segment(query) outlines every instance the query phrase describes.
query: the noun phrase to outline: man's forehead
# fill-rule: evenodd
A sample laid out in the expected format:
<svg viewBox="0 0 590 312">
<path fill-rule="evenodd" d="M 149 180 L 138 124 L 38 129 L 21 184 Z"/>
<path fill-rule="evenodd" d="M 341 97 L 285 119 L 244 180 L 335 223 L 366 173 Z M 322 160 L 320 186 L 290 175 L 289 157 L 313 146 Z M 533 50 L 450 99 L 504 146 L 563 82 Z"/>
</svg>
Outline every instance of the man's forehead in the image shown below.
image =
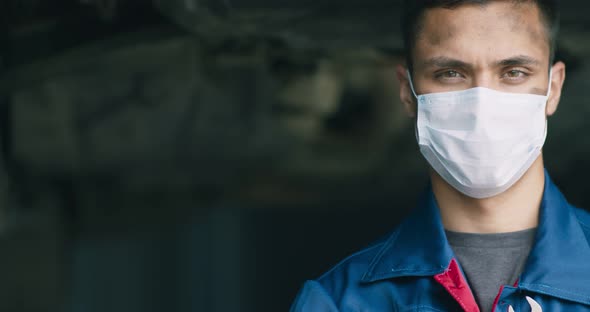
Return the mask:
<svg viewBox="0 0 590 312">
<path fill-rule="evenodd" d="M 424 68 L 429 59 L 440 57 L 445 57 L 460 61 L 471 67 L 488 66 L 492 64 L 497 64 L 520 55 L 535 59 L 544 63 L 549 61 L 551 50 L 550 42 L 546 25 L 538 7 L 533 3 L 524 3 L 516 6 L 510 1 L 491 1 L 485 5 L 471 4 L 458 6 L 451 9 L 445 8 L 435 8 L 427 10 L 424 14 L 412 53 L 412 61 L 414 66 Z"/>
<path fill-rule="evenodd" d="M 532 1 L 519 2 L 509 1 L 492 1 L 486 4 L 465 4 L 452 8 L 434 8 L 426 10 L 417 31 L 417 43 L 421 41 L 432 46 L 439 46 L 455 39 L 466 32 L 478 33 L 481 38 L 492 31 L 502 29 L 507 36 L 517 34 L 523 36 L 527 36 L 529 40 L 550 46 L 549 34 L 537 5 Z"/>
</svg>

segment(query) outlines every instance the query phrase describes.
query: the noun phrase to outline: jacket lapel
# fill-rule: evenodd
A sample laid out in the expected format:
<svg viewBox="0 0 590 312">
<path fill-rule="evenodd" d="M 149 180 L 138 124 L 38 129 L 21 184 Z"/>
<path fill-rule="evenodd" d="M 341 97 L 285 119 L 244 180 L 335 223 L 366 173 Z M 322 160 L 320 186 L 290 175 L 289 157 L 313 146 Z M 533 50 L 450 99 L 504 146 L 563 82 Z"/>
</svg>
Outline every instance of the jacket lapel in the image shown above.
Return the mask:
<svg viewBox="0 0 590 312">
<path fill-rule="evenodd" d="M 586 233 L 590 231 L 578 218 L 577 213 L 588 214 L 571 206 L 553 183 L 546 172 L 544 193 L 541 207 L 539 223 L 534 246 L 529 255 L 525 269 L 519 281 L 519 288 L 585 304 L 590 304 L 590 248 L 588 244 Z"/>
<path fill-rule="evenodd" d="M 379 280 L 405 276 L 433 276 L 446 270 L 454 256 L 452 250 L 447 241 L 440 215 L 433 193 L 429 188 L 420 201 L 418 206 L 390 237 L 377 255 L 370 264 L 369 268 L 362 278 L 362 282 L 371 282 Z"/>
</svg>

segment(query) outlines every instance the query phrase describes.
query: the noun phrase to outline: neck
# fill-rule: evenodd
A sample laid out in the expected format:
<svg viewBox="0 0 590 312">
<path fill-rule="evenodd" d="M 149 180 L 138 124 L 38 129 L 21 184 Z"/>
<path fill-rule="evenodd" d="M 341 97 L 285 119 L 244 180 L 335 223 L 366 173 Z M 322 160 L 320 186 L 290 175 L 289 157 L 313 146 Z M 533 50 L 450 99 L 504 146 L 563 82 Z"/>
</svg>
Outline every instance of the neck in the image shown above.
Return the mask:
<svg viewBox="0 0 590 312">
<path fill-rule="evenodd" d="M 520 231 L 536 227 L 538 223 L 539 212 L 545 184 L 544 168 L 542 156 L 539 156 L 522 178 L 506 191 L 498 195 L 489 198 L 479 199 L 472 198 L 460 193 L 442 179 L 435 171 L 431 169 L 431 176 L 433 191 L 439 207 L 443 224 L 445 229 L 456 232 L 479 233 L 502 233 Z"/>
</svg>

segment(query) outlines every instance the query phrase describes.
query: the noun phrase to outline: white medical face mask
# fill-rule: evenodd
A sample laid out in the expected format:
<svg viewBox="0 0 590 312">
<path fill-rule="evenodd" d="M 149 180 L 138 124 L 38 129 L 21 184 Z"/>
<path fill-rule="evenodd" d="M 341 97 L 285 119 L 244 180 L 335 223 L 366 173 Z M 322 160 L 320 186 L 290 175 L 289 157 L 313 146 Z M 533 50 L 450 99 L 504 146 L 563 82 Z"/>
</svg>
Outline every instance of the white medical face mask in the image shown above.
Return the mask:
<svg viewBox="0 0 590 312">
<path fill-rule="evenodd" d="M 549 81 L 549 90 L 546 96 L 530 94 L 507 93 L 481 87 L 460 91 L 416 95 L 409 71 L 408 73 L 411 89 L 418 102 L 416 134 L 421 153 L 441 177 L 454 188 L 472 198 L 485 198 L 497 195 L 507 190 L 523 176 L 540 154 L 547 134 L 546 106 L 551 84 L 551 74 Z"/>
</svg>

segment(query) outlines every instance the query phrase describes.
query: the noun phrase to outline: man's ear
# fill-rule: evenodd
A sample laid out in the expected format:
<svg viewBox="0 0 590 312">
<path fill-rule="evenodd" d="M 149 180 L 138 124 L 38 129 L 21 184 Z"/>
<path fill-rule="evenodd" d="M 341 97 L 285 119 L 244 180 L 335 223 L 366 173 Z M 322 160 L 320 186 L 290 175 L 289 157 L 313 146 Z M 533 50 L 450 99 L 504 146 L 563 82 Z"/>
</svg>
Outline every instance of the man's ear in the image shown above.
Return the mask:
<svg viewBox="0 0 590 312">
<path fill-rule="evenodd" d="M 546 116 L 552 116 L 556 112 L 560 99 L 562 90 L 566 75 L 566 65 L 560 61 L 555 63 L 552 67 L 552 71 L 550 91 L 550 95 L 547 102 L 546 109 Z"/>
<path fill-rule="evenodd" d="M 417 111 L 415 98 L 411 90 L 409 82 L 409 78 L 407 74 L 407 70 L 405 66 L 399 64 L 396 68 L 397 77 L 399 81 L 400 91 L 400 99 L 408 116 L 414 118 L 412 117 L 416 117 L 416 111 Z"/>
</svg>

